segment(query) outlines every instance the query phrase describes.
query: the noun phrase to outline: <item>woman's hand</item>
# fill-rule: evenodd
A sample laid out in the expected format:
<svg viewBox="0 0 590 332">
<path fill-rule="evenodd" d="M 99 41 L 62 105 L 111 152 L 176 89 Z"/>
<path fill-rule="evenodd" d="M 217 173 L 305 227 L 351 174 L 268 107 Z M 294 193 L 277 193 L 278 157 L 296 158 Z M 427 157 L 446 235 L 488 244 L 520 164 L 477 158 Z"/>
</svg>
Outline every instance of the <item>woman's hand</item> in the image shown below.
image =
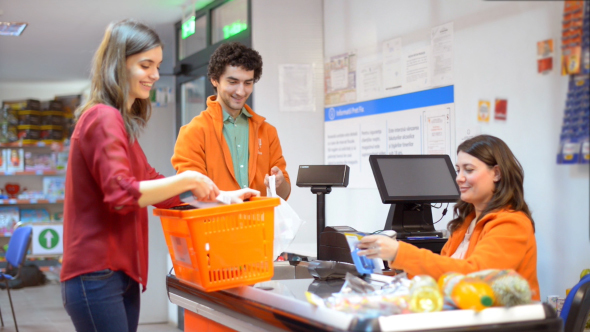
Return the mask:
<svg viewBox="0 0 590 332">
<path fill-rule="evenodd" d="M 231 191 L 222 191 L 221 193 L 226 196 L 231 198 L 231 203 L 242 203 L 243 201 L 252 197 L 258 197 L 260 196 L 260 192 L 256 190 L 249 188 L 244 188 L 239 190 Z"/>
<path fill-rule="evenodd" d="M 365 256 L 372 259 L 375 258 L 380 258 L 387 261 L 394 261 L 397 254 L 398 249 L 399 245 L 398 241 L 389 237 L 382 235 L 370 235 L 362 238 L 357 245 L 359 249 L 365 249 L 358 252 L 358 256 Z"/>
<path fill-rule="evenodd" d="M 213 182 L 213 181 L 206 176 L 198 172 L 189 170 L 180 174 L 188 183 L 189 189 L 197 199 L 199 201 L 214 201 L 220 192 L 216 185 Z"/>
</svg>

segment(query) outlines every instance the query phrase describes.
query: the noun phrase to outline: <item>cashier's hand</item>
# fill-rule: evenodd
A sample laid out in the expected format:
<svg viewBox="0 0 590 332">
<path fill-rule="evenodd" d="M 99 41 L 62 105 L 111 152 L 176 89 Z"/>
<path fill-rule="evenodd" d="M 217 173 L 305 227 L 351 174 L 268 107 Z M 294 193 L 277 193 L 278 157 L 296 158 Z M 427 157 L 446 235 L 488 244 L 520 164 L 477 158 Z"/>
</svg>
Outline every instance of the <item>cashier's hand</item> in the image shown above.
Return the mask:
<svg viewBox="0 0 590 332">
<path fill-rule="evenodd" d="M 222 194 L 226 196 L 231 198 L 231 203 L 243 203 L 243 201 L 252 197 L 258 197 L 260 196 L 260 192 L 256 190 L 249 188 L 243 188 L 243 189 L 232 191 L 221 191 Z"/>
<path fill-rule="evenodd" d="M 280 188 L 278 187 L 283 183 L 285 179 L 283 173 L 278 166 L 273 166 L 270 171 L 270 176 L 275 174 L 275 184 L 276 188 Z M 267 188 L 269 185 L 268 179 L 269 175 L 268 173 L 267 175 L 265 175 L 264 183 Z"/>
<path fill-rule="evenodd" d="M 358 256 L 365 256 L 372 259 L 375 258 L 380 258 L 384 260 L 390 261 L 394 261 L 397 254 L 398 249 L 399 245 L 398 241 L 389 237 L 382 235 L 370 235 L 362 238 L 357 245 L 359 249 L 364 249 L 358 252 Z"/>
<path fill-rule="evenodd" d="M 206 176 L 198 172 L 189 170 L 182 173 L 181 174 L 185 179 L 188 182 L 189 188 L 198 201 L 214 201 L 220 192 L 217 186 L 213 182 L 213 181 Z"/>
</svg>

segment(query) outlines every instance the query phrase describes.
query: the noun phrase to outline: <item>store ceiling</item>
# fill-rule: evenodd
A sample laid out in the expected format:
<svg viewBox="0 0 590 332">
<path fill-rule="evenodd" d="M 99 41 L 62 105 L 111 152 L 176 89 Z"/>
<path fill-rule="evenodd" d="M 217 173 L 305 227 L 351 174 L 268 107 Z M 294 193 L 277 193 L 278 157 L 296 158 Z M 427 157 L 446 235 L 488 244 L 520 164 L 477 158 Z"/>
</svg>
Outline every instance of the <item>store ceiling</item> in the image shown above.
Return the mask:
<svg viewBox="0 0 590 332">
<path fill-rule="evenodd" d="M 30 23 L 20 37 L 0 36 L 0 82 L 47 82 L 81 80 L 88 79 L 90 64 L 93 54 L 101 40 L 108 23 L 127 18 L 132 18 L 148 24 L 159 32 L 162 37 L 167 36 L 173 38 L 173 24 L 181 19 L 182 7 L 187 0 L 0 0 L 0 21 L 24 21 Z"/>
</svg>

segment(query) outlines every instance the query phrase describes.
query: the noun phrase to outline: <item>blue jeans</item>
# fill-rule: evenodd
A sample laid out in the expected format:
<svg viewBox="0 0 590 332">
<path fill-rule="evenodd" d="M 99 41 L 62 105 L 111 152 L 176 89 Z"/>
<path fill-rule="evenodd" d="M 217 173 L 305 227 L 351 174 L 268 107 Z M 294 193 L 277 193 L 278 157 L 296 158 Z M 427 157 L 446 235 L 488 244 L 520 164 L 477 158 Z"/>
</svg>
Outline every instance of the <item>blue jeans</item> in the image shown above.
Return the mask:
<svg viewBox="0 0 590 332">
<path fill-rule="evenodd" d="M 123 272 L 107 269 L 81 275 L 61 283 L 62 296 L 64 307 L 70 316 L 77 331 L 107 332 L 136 332 L 139 318 L 140 302 L 140 291 L 139 284 Z"/>
</svg>

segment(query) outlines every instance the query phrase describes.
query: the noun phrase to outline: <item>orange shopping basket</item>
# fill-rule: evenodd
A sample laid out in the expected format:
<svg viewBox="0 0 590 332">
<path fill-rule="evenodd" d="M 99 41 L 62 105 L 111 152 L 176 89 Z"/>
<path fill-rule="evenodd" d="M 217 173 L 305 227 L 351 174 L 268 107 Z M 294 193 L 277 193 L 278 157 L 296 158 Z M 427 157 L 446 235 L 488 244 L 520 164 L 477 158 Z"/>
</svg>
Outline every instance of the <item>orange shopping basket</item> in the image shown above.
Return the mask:
<svg viewBox="0 0 590 332">
<path fill-rule="evenodd" d="M 200 209 L 185 209 L 191 206 L 182 206 L 171 209 L 154 209 L 154 215 L 160 216 L 167 245 L 170 253 L 177 278 L 205 291 L 214 291 L 271 280 L 273 273 L 274 208 L 280 204 L 279 198 L 253 198 L 245 203 Z"/>
</svg>

